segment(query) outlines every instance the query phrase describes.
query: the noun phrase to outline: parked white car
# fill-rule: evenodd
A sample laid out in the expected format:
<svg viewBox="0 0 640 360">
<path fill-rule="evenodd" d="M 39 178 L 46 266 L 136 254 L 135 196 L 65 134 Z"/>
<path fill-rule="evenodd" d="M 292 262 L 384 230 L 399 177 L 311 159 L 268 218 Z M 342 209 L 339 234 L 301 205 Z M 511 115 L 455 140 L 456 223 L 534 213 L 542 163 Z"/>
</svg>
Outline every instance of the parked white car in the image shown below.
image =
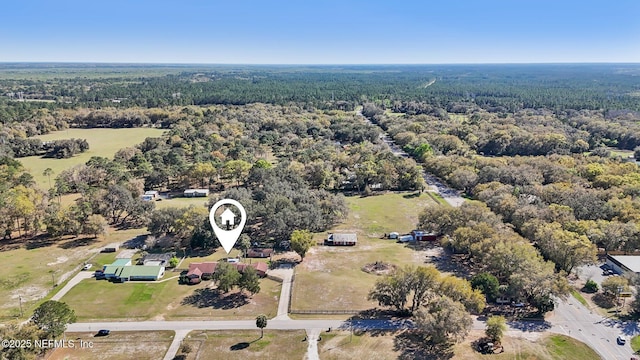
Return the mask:
<svg viewBox="0 0 640 360">
<path fill-rule="evenodd" d="M 83 266 L 83 270 L 87 270 L 91 269 L 92 265 L 91 263 L 87 263 L 89 264 L 86 264 Z"/>
</svg>

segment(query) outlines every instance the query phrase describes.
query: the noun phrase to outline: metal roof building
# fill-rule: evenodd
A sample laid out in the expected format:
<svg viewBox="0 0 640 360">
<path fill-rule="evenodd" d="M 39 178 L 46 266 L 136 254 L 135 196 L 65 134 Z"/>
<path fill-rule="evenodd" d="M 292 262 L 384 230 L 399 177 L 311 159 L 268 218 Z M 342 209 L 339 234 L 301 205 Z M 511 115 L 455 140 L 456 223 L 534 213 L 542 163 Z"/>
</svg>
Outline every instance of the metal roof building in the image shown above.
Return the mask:
<svg viewBox="0 0 640 360">
<path fill-rule="evenodd" d="M 608 254 L 606 260 L 606 264 L 617 273 L 622 274 L 640 274 L 640 256 L 634 255 L 616 255 L 616 256 Z"/>
</svg>

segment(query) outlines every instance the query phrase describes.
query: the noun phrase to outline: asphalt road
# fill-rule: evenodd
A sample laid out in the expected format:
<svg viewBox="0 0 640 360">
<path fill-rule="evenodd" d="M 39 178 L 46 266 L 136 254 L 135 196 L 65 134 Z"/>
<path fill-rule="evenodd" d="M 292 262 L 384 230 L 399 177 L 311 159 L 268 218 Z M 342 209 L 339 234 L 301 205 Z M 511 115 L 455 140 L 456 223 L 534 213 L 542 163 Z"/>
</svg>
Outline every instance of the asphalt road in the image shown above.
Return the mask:
<svg viewBox="0 0 640 360">
<path fill-rule="evenodd" d="M 182 330 L 246 330 L 257 329 L 255 320 L 233 320 L 231 321 L 149 321 L 127 322 L 105 322 L 77 323 L 69 324 L 67 328 L 68 332 L 96 332 L 101 329 L 108 329 L 112 331 L 154 331 L 171 330 L 175 331 Z M 266 329 L 281 330 L 296 330 L 320 328 L 330 328 L 350 330 L 352 325 L 354 330 L 389 330 L 393 329 L 411 327 L 412 323 L 408 320 L 357 320 L 353 321 L 333 320 L 280 320 L 272 319 L 268 321 Z"/>
<path fill-rule="evenodd" d="M 565 301 L 559 301 L 554 313 L 549 322 L 552 326 L 551 331 L 569 336 L 585 343 L 597 352 L 605 360 L 613 359 L 628 360 L 633 356 L 633 352 L 628 341 L 626 345 L 618 345 L 616 339 L 618 335 L 623 334 L 629 339 L 633 336 L 640 333 L 636 322 L 626 322 L 616 321 L 605 318 L 598 314 L 592 312 L 572 297 Z"/>
</svg>

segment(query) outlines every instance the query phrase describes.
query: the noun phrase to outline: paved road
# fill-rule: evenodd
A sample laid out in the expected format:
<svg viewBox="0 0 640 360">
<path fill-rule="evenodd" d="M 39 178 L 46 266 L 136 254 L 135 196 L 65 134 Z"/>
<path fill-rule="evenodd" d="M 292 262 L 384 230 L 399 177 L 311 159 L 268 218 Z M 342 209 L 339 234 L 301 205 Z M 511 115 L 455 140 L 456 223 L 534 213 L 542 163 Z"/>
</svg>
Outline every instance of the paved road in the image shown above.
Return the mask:
<svg viewBox="0 0 640 360">
<path fill-rule="evenodd" d="M 631 336 L 640 332 L 636 323 L 620 323 L 606 320 L 599 316 L 592 314 L 577 301 L 571 300 L 567 302 L 561 301 L 548 322 L 529 321 L 509 322 L 509 335 L 534 338 L 545 332 L 564 334 L 588 344 L 604 359 L 616 359 L 625 360 L 630 359 L 633 354 L 629 344 L 622 346 L 615 343 L 616 336 L 621 333 Z M 149 331 L 168 330 L 177 331 L 170 350 L 177 351 L 180 342 L 189 331 L 196 330 L 256 330 L 255 320 L 239 320 L 235 321 L 160 321 L 75 323 L 68 325 L 68 332 L 94 332 L 104 328 L 113 331 Z M 308 340 L 312 342 L 318 341 L 314 334 L 321 334 L 324 330 L 329 328 L 347 330 L 353 329 L 358 330 L 387 330 L 407 328 L 411 328 L 413 323 L 409 320 L 357 320 L 353 321 L 333 320 L 283 320 L 273 319 L 268 321 L 267 329 L 278 330 L 307 330 Z M 487 327 L 483 321 L 475 319 L 472 328 L 476 330 L 483 330 Z M 170 359 L 175 356 L 175 352 L 168 351 L 166 359 Z M 317 345 L 309 344 L 309 349 L 317 351 Z M 313 357 L 312 351 L 308 356 Z"/>
<path fill-rule="evenodd" d="M 628 360 L 633 356 L 633 352 L 629 344 L 623 345 L 618 345 L 616 341 L 616 337 L 621 334 L 625 334 L 629 338 L 640 333 L 636 322 L 627 322 L 615 321 L 604 318 L 600 315 L 592 312 L 572 297 L 565 301 L 559 301 L 556 309 L 548 321 L 552 326 L 551 331 L 569 336 L 585 343 L 593 349 L 604 359 L 613 359 Z"/>
<path fill-rule="evenodd" d="M 422 168 L 422 175 L 432 192 L 439 194 L 447 203 L 454 207 L 459 207 L 466 201 L 461 197 L 459 192 L 447 186 L 433 175 L 426 173 Z M 389 148 L 395 156 L 404 157 L 409 157 L 409 155 L 399 146 L 392 139 L 381 127 L 380 129 L 382 132 L 380 138 Z M 360 108 L 356 113 L 365 120 L 365 122 L 371 125 L 377 126 L 362 114 L 362 110 Z"/>
<path fill-rule="evenodd" d="M 100 329 L 108 329 L 112 331 L 159 331 L 166 330 L 170 331 L 187 330 L 246 330 L 257 329 L 255 320 L 205 321 L 196 321 L 148 321 L 112 322 L 73 323 L 68 325 L 67 331 L 72 332 L 96 332 Z M 272 319 L 268 321 L 266 329 L 283 330 L 326 329 L 330 327 L 337 329 L 349 329 L 351 323 L 356 330 L 372 330 L 376 329 L 385 330 L 410 327 L 412 322 L 405 320 L 358 320 L 350 322 L 341 320 L 282 320 Z"/>
</svg>

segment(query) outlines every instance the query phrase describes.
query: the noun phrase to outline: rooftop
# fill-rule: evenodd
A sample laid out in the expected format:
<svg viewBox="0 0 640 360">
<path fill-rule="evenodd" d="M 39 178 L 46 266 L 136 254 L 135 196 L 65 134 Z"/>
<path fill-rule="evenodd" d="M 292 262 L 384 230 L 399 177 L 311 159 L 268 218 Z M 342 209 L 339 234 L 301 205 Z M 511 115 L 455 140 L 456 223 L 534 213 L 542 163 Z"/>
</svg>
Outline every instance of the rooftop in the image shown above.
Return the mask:
<svg viewBox="0 0 640 360">
<path fill-rule="evenodd" d="M 331 240 L 335 242 L 347 242 L 351 241 L 356 242 L 357 240 L 357 235 L 354 233 L 335 233 L 329 235 L 329 240 Z"/>
<path fill-rule="evenodd" d="M 607 255 L 610 257 L 620 263 L 626 267 L 630 270 L 636 273 L 640 273 L 640 256 L 632 255 L 617 255 L 619 256 Z"/>
<path fill-rule="evenodd" d="M 112 264 L 109 265 L 114 266 L 120 266 L 131 265 L 131 259 L 125 258 L 118 258 L 120 259 L 116 259 Z"/>
<path fill-rule="evenodd" d="M 134 276 L 158 276 L 162 271 L 164 267 L 160 266 L 124 266 L 122 270 L 119 275 L 120 277 L 124 277 L 126 278 Z"/>
</svg>

